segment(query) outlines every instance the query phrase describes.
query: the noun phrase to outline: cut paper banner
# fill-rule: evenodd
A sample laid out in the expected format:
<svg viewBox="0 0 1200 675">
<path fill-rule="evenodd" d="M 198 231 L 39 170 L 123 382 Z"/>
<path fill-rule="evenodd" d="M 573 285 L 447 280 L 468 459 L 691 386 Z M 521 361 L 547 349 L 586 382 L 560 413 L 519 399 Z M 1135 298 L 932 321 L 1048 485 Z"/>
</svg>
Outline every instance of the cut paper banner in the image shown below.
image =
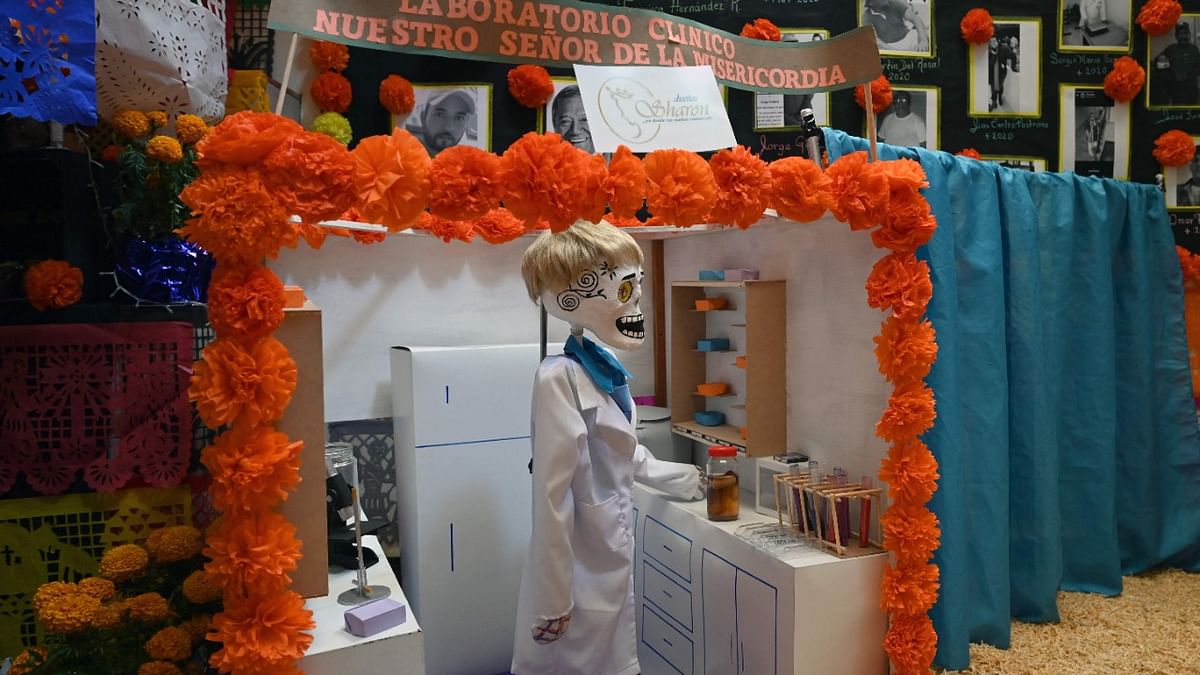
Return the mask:
<svg viewBox="0 0 1200 675">
<path fill-rule="evenodd" d="M 31 0 L 8 0 L 0 5 L 0 113 L 65 124 L 95 125 L 97 121 L 95 86 L 95 42 L 94 5 L 91 1 Z"/>
</svg>

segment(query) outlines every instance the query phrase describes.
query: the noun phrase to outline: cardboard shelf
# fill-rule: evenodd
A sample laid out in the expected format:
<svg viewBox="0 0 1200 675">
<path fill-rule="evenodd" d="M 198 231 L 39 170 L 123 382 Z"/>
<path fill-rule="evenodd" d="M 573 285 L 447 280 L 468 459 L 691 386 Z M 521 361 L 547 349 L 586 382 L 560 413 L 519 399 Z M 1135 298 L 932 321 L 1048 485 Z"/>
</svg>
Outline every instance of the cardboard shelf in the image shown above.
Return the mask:
<svg viewBox="0 0 1200 675">
<path fill-rule="evenodd" d="M 687 311 L 695 313 L 699 313 L 703 314 L 717 312 L 733 312 L 739 309 L 735 307 L 731 307 L 727 306 L 727 307 L 719 309 L 704 310 L 692 309 Z"/>
<path fill-rule="evenodd" d="M 733 409 L 742 410 L 746 410 L 746 404 L 735 404 L 730 407 Z"/>
<path fill-rule="evenodd" d="M 714 281 L 685 280 L 681 281 L 672 281 L 671 285 L 677 287 L 723 288 L 743 288 L 749 283 L 754 283 L 754 281 Z"/>
<path fill-rule="evenodd" d="M 691 393 L 694 396 L 705 398 L 720 398 L 733 397 L 737 395 L 732 392 L 729 392 L 713 396 L 709 395 L 705 395 L 697 391 Z"/>
<path fill-rule="evenodd" d="M 714 350 L 706 350 L 692 349 L 692 352 L 709 354 L 710 353 L 729 353 L 737 350 L 731 348 L 730 349 Z"/>
<path fill-rule="evenodd" d="M 738 427 L 726 424 L 712 427 L 701 425 L 693 421 L 673 422 L 672 429 L 673 433 L 703 443 L 718 445 L 732 445 L 744 452 L 746 442 L 742 440 Z"/>
</svg>

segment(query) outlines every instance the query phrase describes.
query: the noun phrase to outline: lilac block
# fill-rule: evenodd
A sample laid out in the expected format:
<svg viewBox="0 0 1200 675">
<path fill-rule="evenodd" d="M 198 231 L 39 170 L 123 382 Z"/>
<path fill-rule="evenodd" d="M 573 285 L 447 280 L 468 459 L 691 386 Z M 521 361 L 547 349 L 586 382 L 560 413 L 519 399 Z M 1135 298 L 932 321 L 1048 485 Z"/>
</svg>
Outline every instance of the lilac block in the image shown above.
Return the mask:
<svg viewBox="0 0 1200 675">
<path fill-rule="evenodd" d="M 346 610 L 344 615 L 347 632 L 360 637 L 367 637 L 404 623 L 407 617 L 406 605 L 389 598 L 383 598 L 378 600 L 371 601 Z"/>
<path fill-rule="evenodd" d="M 745 268 L 724 269 L 724 279 L 727 281 L 736 281 L 759 280 L 759 271 L 755 269 Z"/>
</svg>

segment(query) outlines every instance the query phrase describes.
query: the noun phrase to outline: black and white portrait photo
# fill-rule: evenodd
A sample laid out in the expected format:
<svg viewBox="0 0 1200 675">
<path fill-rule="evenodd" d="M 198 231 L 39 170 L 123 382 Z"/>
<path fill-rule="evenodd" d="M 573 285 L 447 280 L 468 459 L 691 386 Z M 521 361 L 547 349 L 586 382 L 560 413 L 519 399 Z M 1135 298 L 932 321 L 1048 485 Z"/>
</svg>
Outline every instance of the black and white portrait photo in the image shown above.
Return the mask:
<svg viewBox="0 0 1200 675">
<path fill-rule="evenodd" d="M 491 150 L 490 128 L 491 84 L 469 84 L 437 85 L 414 84 L 414 109 L 404 120 L 397 118 L 392 122 L 397 126 L 401 125 L 423 143 L 430 155 L 434 156 L 444 149 L 458 145 L 465 145 Z"/>
<path fill-rule="evenodd" d="M 1100 86 L 1079 86 L 1063 85 L 1061 100 L 1061 153 L 1060 170 L 1069 171 L 1082 175 L 1123 179 L 1127 178 L 1129 157 L 1129 103 L 1120 104 L 1107 97 Z"/>
<path fill-rule="evenodd" d="M 1040 20 L 1006 20 L 998 18 L 994 20 L 995 33 L 986 45 L 971 45 L 971 91 L 970 114 L 976 116 L 1040 116 L 1041 106 L 1040 87 Z"/>
<path fill-rule="evenodd" d="M 877 117 L 877 136 L 880 141 L 896 146 L 919 147 L 930 149 L 937 149 L 938 109 L 938 90 L 934 88 L 916 88 L 894 87 L 892 104 Z"/>
<path fill-rule="evenodd" d="M 1177 167 L 1165 167 L 1163 173 L 1167 204 L 1168 208 L 1177 208 L 1183 210 L 1200 210 L 1200 153 L 1196 154 L 1188 165 Z M 1200 137 L 1193 137 L 1193 141 L 1200 147 Z"/>
<path fill-rule="evenodd" d="M 859 26 L 873 26 L 880 54 L 892 56 L 932 57 L 934 53 L 933 30 L 933 0 L 859 0 Z"/>
<path fill-rule="evenodd" d="M 802 126 L 801 111 L 806 108 L 812 108 L 817 126 L 830 126 L 829 93 L 824 92 L 813 94 L 770 94 L 756 93 L 754 97 L 755 105 L 755 131 L 799 130 Z M 800 28 L 781 28 L 782 42 L 792 42 L 805 43 L 829 39 L 829 31 L 822 29 Z"/>
<path fill-rule="evenodd" d="M 1059 0 L 1060 33 L 1058 46 L 1061 51 L 1127 52 L 1130 48 L 1130 29 L 1133 4 L 1131 0 Z"/>
<path fill-rule="evenodd" d="M 544 111 L 546 123 L 545 130 L 557 133 L 564 139 L 576 147 L 590 154 L 595 152 L 592 136 L 584 108 L 581 91 L 573 79 L 554 78 L 554 92 Z"/>
<path fill-rule="evenodd" d="M 1200 14 L 1184 14 L 1173 30 L 1164 35 L 1148 38 L 1147 79 L 1147 92 L 1148 106 L 1157 108 L 1200 107 L 1200 50 L 1196 43 L 1197 32 L 1200 27 Z"/>
</svg>

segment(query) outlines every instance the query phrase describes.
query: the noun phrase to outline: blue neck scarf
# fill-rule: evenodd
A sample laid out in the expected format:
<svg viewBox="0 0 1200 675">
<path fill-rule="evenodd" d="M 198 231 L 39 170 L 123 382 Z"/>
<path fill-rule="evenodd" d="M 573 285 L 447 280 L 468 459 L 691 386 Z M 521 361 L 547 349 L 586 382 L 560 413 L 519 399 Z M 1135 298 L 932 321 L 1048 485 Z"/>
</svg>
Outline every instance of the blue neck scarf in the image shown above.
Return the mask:
<svg viewBox="0 0 1200 675">
<path fill-rule="evenodd" d="M 597 387 L 609 394 L 628 420 L 632 420 L 633 403 L 627 382 L 633 377 L 612 354 L 585 337 L 577 337 L 571 334 L 564 345 L 564 354 L 581 365 Z"/>
</svg>

